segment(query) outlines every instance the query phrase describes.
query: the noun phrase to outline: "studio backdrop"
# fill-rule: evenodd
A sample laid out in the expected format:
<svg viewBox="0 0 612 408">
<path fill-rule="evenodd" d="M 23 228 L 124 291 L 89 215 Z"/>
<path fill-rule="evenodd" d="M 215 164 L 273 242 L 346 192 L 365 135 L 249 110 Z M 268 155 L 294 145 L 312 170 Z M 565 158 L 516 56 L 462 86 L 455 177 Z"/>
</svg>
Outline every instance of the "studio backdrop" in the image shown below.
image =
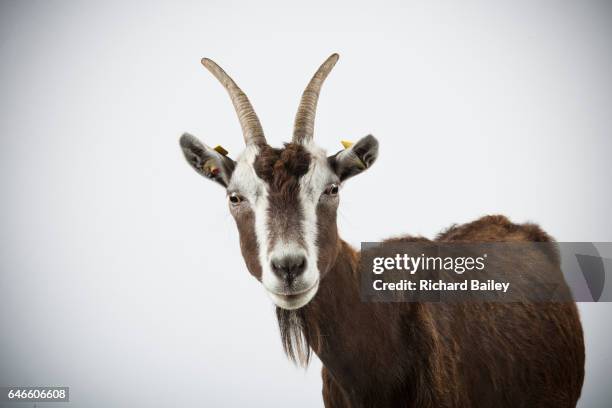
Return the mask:
<svg viewBox="0 0 612 408">
<path fill-rule="evenodd" d="M 301 92 L 320 62 L 335 51 L 342 55 L 320 95 L 315 133 L 316 142 L 331 154 L 341 149 L 340 140 L 356 140 L 371 133 L 380 141 L 379 160 L 369 171 L 343 185 L 338 224 L 340 235 L 352 245 L 408 233 L 432 238 L 448 226 L 499 212 L 517 223 L 536 222 L 558 241 L 612 241 L 611 140 L 612 124 L 612 4 L 598 1 L 426 2 L 309 1 L 100 2 L 56 1 L 3 1 L 0 6 L 0 192 L 0 385 L 53 385 L 70 387 L 70 407 L 192 406 L 321 407 L 321 364 L 315 357 L 306 370 L 294 366 L 283 353 L 273 304 L 259 283 L 247 273 L 224 190 L 194 173 L 185 163 L 177 141 L 183 132 L 190 132 L 213 146 L 220 144 L 234 157 L 244 148 L 240 127 L 224 89 L 200 64 L 201 57 L 213 58 L 236 79 L 255 105 L 270 144 L 278 146 L 291 139 L 293 120 Z M 612 352 L 610 303 L 579 304 L 586 342 L 586 376 L 579 407 L 609 407 Z"/>
</svg>

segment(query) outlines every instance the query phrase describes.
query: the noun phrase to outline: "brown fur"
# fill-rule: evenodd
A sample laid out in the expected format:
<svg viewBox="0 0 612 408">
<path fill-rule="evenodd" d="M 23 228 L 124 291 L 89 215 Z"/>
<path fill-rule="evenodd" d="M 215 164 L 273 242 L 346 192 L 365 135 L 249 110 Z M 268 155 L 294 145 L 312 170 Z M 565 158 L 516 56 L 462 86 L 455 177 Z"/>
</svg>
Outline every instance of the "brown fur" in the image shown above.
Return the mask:
<svg viewBox="0 0 612 408">
<path fill-rule="evenodd" d="M 574 407 L 580 395 L 584 374 L 584 348 L 582 331 L 575 303 L 560 303 L 362 303 L 359 294 L 359 254 L 340 239 L 333 266 L 323 281 L 315 298 L 302 309 L 295 311 L 277 310 L 280 328 L 287 353 L 295 358 L 300 345 L 313 349 L 323 363 L 323 399 L 328 407 Z M 438 242 L 550 241 L 549 236 L 534 224 L 515 225 L 502 216 L 488 216 L 468 224 L 451 228 L 437 237 Z M 403 237 L 394 241 L 428 241 L 424 238 Z M 300 336 L 305 343 L 300 344 L 290 340 Z"/>
<path fill-rule="evenodd" d="M 255 230 L 255 215 L 251 209 L 246 209 L 234 214 L 234 216 L 239 233 L 240 241 L 240 248 L 248 270 L 253 276 L 261 281 L 262 271 L 258 256 L 259 247 L 257 242 Z"/>
<path fill-rule="evenodd" d="M 255 173 L 268 184 L 269 188 L 268 194 L 270 218 L 270 235 L 268 244 L 271 250 L 279 239 L 294 240 L 303 246 L 302 233 L 299 228 L 302 212 L 299 202 L 299 180 L 308 170 L 310 163 L 310 155 L 301 145 L 290 143 L 285 145 L 285 149 L 278 149 L 267 146 L 262 146 L 254 164 Z"/>
<path fill-rule="evenodd" d="M 429 407 L 433 408 L 502 407 L 574 407 L 580 395 L 584 374 L 584 342 L 576 305 L 572 302 L 460 303 L 367 303 L 360 300 L 359 254 L 338 237 L 336 224 L 337 195 L 323 191 L 317 207 L 319 288 L 314 298 L 298 310 L 276 309 L 285 352 L 295 360 L 306 365 L 312 349 L 323 362 L 323 399 L 327 407 Z M 303 245 L 300 219 L 304 216 L 299 199 L 300 177 L 307 173 L 312 157 L 300 143 L 312 140 L 315 112 L 321 85 L 338 59 L 333 53 L 319 69 L 304 92 L 295 122 L 294 141 L 279 150 L 268 146 L 258 119 L 247 97 L 217 64 L 208 59 L 201 61 L 227 89 L 237 111 L 247 144 L 261 148 L 254 164 L 255 174 L 267 183 L 269 211 L 269 251 L 280 238 Z M 540 242 L 545 244 L 522 255 L 534 274 L 542 273 L 539 268 L 558 268 L 558 254 L 549 236 L 534 224 L 515 225 L 502 216 L 489 216 L 465 225 L 452 227 L 438 236 L 434 242 Z M 184 134 L 179 142 L 187 161 L 201 174 L 227 187 L 235 162 L 207 147 L 192 136 Z M 369 168 L 377 158 L 378 141 L 369 134 L 354 145 L 326 159 L 327 164 L 339 183 Z M 241 249 L 249 271 L 260 280 L 262 274 L 255 231 L 255 216 L 250 207 L 235 201 L 232 213 L 239 228 Z M 407 236 L 393 239 L 397 242 L 429 242 L 424 238 Z"/>
<path fill-rule="evenodd" d="M 258 176 L 269 184 L 272 190 L 287 194 L 297 190 L 298 186 L 298 179 L 307 172 L 310 164 L 310 155 L 301 145 L 293 143 L 286 143 L 283 149 L 274 148 L 267 145 L 260 147 L 260 151 L 254 163 L 254 168 Z"/>
</svg>

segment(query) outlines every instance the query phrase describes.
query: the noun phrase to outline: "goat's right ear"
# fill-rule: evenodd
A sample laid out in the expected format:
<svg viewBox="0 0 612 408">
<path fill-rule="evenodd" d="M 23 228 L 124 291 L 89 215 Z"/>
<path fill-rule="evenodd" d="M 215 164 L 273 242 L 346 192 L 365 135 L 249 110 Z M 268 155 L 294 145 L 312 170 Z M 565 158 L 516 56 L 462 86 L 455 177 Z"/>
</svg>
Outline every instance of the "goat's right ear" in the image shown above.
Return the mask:
<svg viewBox="0 0 612 408">
<path fill-rule="evenodd" d="M 230 158 L 226 156 L 227 153 L 221 147 L 221 152 L 206 145 L 190 134 L 186 133 L 180 137 L 180 145 L 187 162 L 201 175 L 207 178 L 215 181 L 225 187 L 227 187 L 233 171 L 235 167 L 235 162 Z"/>
<path fill-rule="evenodd" d="M 378 141 L 374 136 L 369 135 L 360 139 L 357 143 L 343 142 L 345 149 L 338 152 L 335 155 L 328 157 L 328 162 L 341 181 L 343 181 L 362 172 L 371 166 L 376 160 L 378 156 Z"/>
</svg>

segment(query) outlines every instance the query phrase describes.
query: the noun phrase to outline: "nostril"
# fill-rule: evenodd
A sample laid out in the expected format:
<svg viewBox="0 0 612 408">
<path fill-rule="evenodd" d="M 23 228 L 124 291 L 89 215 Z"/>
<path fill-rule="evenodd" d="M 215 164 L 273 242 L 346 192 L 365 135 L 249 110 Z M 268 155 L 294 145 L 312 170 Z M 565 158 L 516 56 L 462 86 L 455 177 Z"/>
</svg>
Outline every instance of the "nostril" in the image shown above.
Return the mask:
<svg viewBox="0 0 612 408">
<path fill-rule="evenodd" d="M 290 271 L 296 275 L 297 275 L 301 274 L 304 270 L 305 268 L 306 262 L 305 258 L 301 257 L 301 258 L 295 261 L 290 267 Z"/>
<path fill-rule="evenodd" d="M 279 262 L 272 261 L 271 266 L 272 266 L 272 270 L 277 274 L 282 272 L 283 268 Z"/>
<path fill-rule="evenodd" d="M 274 273 L 282 279 L 287 280 L 290 282 L 298 276 L 303 273 L 306 268 L 306 258 L 303 256 L 286 256 L 279 259 L 273 259 L 271 263 L 271 267 Z"/>
</svg>

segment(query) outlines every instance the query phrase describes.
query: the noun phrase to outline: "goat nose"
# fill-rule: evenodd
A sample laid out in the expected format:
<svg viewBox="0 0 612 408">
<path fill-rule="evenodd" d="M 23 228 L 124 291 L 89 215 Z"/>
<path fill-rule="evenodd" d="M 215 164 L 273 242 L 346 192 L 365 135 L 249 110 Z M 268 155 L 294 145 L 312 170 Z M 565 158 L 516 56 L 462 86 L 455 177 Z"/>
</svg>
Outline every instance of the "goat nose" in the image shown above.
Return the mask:
<svg viewBox="0 0 612 408">
<path fill-rule="evenodd" d="M 300 255 L 298 256 L 295 255 L 291 256 L 286 256 L 282 258 L 272 260 L 271 265 L 273 272 L 280 278 L 284 280 L 290 285 L 294 279 L 299 276 L 305 271 L 306 267 L 306 260 L 305 256 Z"/>
</svg>

